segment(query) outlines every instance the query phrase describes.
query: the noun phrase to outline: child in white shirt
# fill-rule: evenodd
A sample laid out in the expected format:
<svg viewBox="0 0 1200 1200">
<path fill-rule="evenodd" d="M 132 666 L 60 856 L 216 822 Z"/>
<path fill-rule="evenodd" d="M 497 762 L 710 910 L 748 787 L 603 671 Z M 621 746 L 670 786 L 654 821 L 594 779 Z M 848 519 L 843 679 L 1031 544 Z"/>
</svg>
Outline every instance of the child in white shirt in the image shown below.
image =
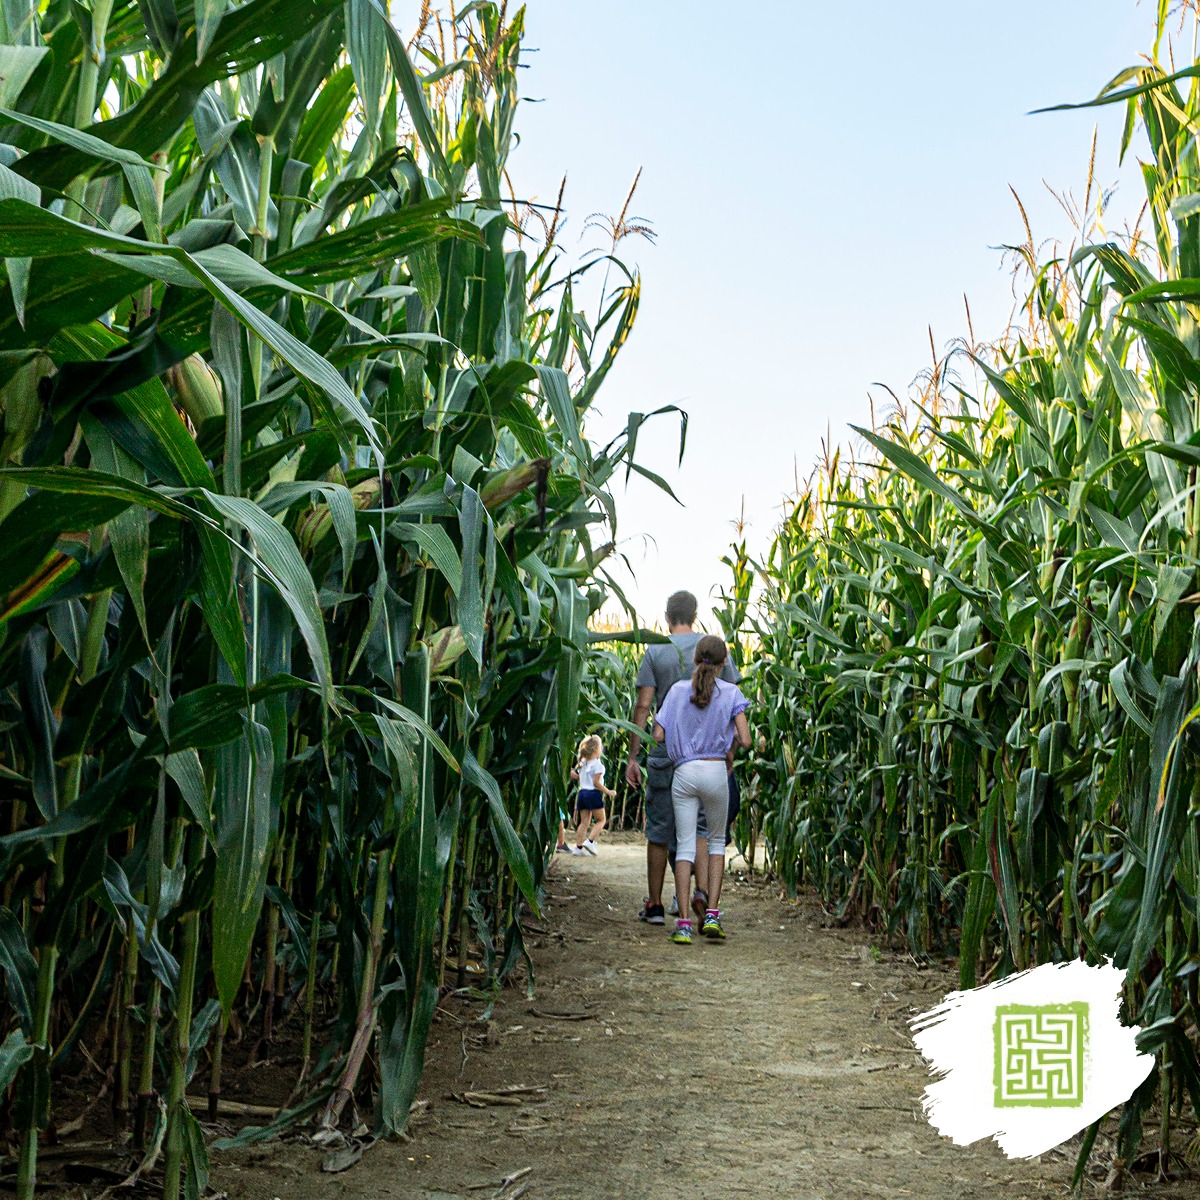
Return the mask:
<svg viewBox="0 0 1200 1200">
<path fill-rule="evenodd" d="M 602 759 L 603 748 L 601 739 L 594 734 L 581 740 L 576 768 L 570 774 L 578 780 L 579 786 L 576 809 L 578 817 L 577 840 L 571 851 L 572 855 L 598 854 L 596 840 L 605 826 L 605 797 L 614 798 L 617 792 L 604 786 L 605 768 Z"/>
</svg>

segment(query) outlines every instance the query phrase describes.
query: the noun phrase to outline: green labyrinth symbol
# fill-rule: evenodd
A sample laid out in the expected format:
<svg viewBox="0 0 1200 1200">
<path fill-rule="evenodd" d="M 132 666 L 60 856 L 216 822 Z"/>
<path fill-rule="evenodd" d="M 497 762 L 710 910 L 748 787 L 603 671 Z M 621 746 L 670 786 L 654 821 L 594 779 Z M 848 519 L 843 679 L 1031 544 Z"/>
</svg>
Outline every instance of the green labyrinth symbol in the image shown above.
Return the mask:
<svg viewBox="0 0 1200 1200">
<path fill-rule="evenodd" d="M 1088 1006 L 1084 1001 L 1064 1004 L 997 1006 L 994 1029 L 995 1065 L 995 1107 L 1079 1107 L 1083 1102 L 1083 1064 L 1088 1021 Z"/>
</svg>

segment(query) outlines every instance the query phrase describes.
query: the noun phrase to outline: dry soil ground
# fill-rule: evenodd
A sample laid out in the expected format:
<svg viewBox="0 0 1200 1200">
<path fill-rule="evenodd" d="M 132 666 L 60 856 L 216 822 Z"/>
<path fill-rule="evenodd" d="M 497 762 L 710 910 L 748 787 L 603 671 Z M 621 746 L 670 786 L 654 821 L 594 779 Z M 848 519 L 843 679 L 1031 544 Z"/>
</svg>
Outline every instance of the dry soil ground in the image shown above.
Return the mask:
<svg viewBox="0 0 1200 1200">
<path fill-rule="evenodd" d="M 862 931 L 829 929 L 814 901 L 786 902 L 764 881 L 733 881 L 725 896 L 728 940 L 675 947 L 665 931 L 634 920 L 644 892 L 642 843 L 630 835 L 605 841 L 598 859 L 555 858 L 546 910 L 530 938 L 537 972 L 532 1001 L 522 987 L 505 990 L 486 1023 L 481 1002 L 449 998 L 434 1031 L 423 1095 L 430 1102 L 405 1143 L 377 1143 L 347 1172 L 329 1175 L 320 1169 L 329 1153 L 292 1141 L 216 1156 L 213 1183 L 233 1200 L 361 1200 L 394 1197 L 434 1200 L 477 1197 L 616 1198 L 744 1196 L 796 1200 L 913 1197 L 931 1200 L 1007 1200 L 1068 1195 L 1074 1146 L 1032 1162 L 1009 1162 L 991 1142 L 962 1149 L 939 1137 L 922 1116 L 919 1097 L 928 1075 L 907 1034 L 907 1017 L 931 1006 L 955 985 L 949 969 L 920 969 L 905 955 L 873 952 Z M 1200 1196 L 1194 1181 L 1154 1194 Z"/>
</svg>

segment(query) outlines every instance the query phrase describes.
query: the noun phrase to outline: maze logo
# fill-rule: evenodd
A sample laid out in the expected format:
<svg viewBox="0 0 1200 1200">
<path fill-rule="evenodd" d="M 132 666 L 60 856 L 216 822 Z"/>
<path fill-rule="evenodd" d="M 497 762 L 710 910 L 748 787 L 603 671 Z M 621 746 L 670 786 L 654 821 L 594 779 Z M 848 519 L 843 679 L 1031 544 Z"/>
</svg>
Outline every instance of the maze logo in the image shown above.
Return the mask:
<svg viewBox="0 0 1200 1200">
<path fill-rule="evenodd" d="M 995 1083 L 994 1103 L 997 1108 L 1010 1107 L 1072 1108 L 1082 1106 L 1084 1099 L 1084 1063 L 1088 1025 L 1088 1005 L 1084 1002 L 1037 1005 L 1010 1004 L 997 1007 L 994 1027 Z"/>
<path fill-rule="evenodd" d="M 933 1076 L 926 1088 L 922 1104 L 933 1126 L 960 1146 L 991 1136 L 1011 1158 L 1034 1157 L 1067 1140 L 1121 1104 L 1140 1086 L 1154 1066 L 1154 1057 L 1137 1049 L 1138 1028 L 1122 1024 L 1120 1009 L 1126 973 L 1108 961 L 1095 964 L 1077 960 L 1046 964 L 976 988 L 950 993 L 941 1004 L 913 1019 L 914 1043 L 932 1066 Z"/>
</svg>

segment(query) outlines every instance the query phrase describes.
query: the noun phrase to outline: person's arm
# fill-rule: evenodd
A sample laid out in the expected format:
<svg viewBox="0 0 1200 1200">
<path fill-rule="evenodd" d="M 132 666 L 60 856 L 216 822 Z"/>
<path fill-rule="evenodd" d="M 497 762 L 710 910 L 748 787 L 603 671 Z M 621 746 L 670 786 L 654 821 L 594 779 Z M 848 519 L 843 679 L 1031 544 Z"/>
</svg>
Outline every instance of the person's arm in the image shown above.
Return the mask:
<svg viewBox="0 0 1200 1200">
<path fill-rule="evenodd" d="M 643 730 L 650 715 L 655 695 L 655 688 L 651 686 L 639 686 L 635 706 L 632 717 L 632 724 Z M 637 734 L 630 734 L 629 757 L 626 769 L 626 780 L 630 787 L 641 788 L 643 780 L 641 767 L 637 760 L 643 739 Z"/>
<path fill-rule="evenodd" d="M 604 780 L 606 771 L 605 767 L 601 765 L 595 775 L 593 784 L 594 788 L 610 799 L 615 798 L 616 791 L 606 786 Z"/>
<path fill-rule="evenodd" d="M 675 686 L 667 694 L 660 704 L 653 721 L 653 735 L 656 742 L 660 744 L 665 743 L 667 727 L 673 725 L 677 719 L 678 701 L 680 697 L 679 685 Z"/>
<path fill-rule="evenodd" d="M 747 719 L 744 711 L 737 713 L 734 719 L 735 727 L 735 742 L 743 749 L 749 749 L 751 742 L 751 737 Z M 732 756 L 732 749 L 729 754 Z"/>
</svg>

